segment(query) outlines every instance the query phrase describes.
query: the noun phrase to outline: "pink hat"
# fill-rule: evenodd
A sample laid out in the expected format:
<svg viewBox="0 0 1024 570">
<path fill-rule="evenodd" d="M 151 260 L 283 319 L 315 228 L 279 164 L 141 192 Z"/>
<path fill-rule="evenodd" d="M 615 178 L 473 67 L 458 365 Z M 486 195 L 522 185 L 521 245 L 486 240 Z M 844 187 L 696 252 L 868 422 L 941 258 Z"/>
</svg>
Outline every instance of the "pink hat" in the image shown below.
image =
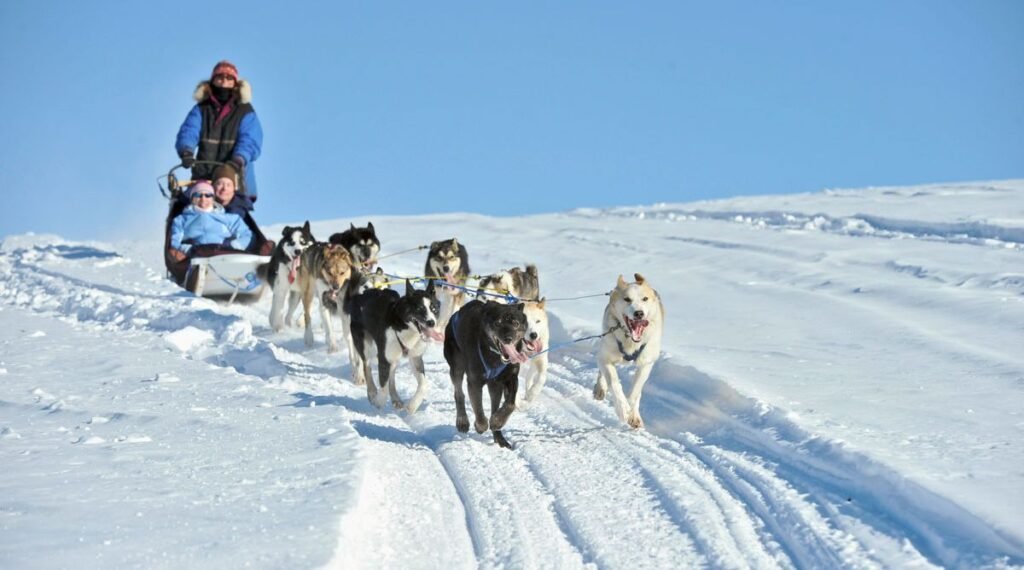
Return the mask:
<svg viewBox="0 0 1024 570">
<path fill-rule="evenodd" d="M 190 200 L 198 193 L 203 193 L 214 194 L 214 187 L 209 181 L 203 180 L 192 185 L 188 193 L 188 196 Z"/>
</svg>

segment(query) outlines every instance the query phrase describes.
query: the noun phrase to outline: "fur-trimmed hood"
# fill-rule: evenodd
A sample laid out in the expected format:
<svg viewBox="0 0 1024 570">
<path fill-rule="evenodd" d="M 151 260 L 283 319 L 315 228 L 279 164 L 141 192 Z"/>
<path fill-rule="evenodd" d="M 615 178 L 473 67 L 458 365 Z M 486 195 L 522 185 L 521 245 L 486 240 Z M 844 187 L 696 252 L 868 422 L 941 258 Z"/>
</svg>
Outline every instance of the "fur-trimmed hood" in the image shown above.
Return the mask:
<svg viewBox="0 0 1024 570">
<path fill-rule="evenodd" d="M 252 102 L 252 89 L 250 84 L 244 79 L 239 79 L 236 83 L 235 91 L 239 96 L 240 103 L 244 104 Z M 204 80 L 199 82 L 193 94 L 193 97 L 197 103 L 201 103 L 211 96 L 211 85 L 209 80 Z"/>
</svg>

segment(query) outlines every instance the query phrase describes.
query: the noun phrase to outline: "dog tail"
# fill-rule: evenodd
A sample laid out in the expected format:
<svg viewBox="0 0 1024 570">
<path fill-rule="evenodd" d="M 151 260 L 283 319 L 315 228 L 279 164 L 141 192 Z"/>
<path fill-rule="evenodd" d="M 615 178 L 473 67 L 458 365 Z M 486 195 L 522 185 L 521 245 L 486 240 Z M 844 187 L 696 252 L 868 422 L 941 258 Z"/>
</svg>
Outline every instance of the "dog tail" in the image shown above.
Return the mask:
<svg viewBox="0 0 1024 570">
<path fill-rule="evenodd" d="M 536 264 L 526 264 L 526 273 L 534 278 L 538 278 L 538 270 Z"/>
</svg>

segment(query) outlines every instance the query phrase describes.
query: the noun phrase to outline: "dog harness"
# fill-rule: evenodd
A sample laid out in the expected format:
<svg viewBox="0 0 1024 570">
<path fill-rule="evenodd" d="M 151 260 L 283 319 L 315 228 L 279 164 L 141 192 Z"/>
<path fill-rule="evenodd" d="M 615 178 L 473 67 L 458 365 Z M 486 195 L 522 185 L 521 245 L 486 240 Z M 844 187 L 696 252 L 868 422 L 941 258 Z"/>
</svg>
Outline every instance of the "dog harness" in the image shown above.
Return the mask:
<svg viewBox="0 0 1024 570">
<path fill-rule="evenodd" d="M 482 351 L 481 344 L 478 339 L 477 346 L 477 353 L 485 372 L 485 381 L 492 380 L 502 373 L 509 363 L 504 361 L 500 366 L 492 368 L 487 364 Z M 458 345 L 458 327 L 461 316 L 461 312 L 457 312 L 451 317 L 452 331 Z M 460 350 L 463 348 L 459 345 Z"/>
<path fill-rule="evenodd" d="M 405 346 L 400 337 L 397 330 L 394 330 L 396 338 L 398 343 L 402 350 L 402 355 L 408 358 L 409 349 Z"/>
<path fill-rule="evenodd" d="M 637 359 L 641 354 L 647 345 L 646 343 L 640 346 L 635 352 L 631 353 L 627 353 L 624 348 L 622 342 L 616 338 L 617 345 L 619 350 L 623 357 L 626 362 L 631 362 Z"/>
</svg>

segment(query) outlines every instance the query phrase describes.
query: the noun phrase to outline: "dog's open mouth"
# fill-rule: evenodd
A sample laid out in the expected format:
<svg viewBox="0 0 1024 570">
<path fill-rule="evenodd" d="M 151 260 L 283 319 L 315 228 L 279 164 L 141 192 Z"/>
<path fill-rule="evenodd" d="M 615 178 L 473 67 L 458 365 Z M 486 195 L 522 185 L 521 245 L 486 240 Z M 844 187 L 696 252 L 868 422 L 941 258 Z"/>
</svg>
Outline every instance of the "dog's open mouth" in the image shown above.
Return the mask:
<svg viewBox="0 0 1024 570">
<path fill-rule="evenodd" d="M 543 349 L 543 344 L 539 338 L 538 339 L 530 340 L 524 339 L 525 353 L 532 355 L 541 352 Z"/>
<path fill-rule="evenodd" d="M 519 351 L 514 343 L 505 344 L 503 342 L 500 346 L 503 357 L 509 362 L 520 364 L 525 363 L 529 358 L 527 354 Z"/>
<path fill-rule="evenodd" d="M 428 342 L 432 340 L 439 342 L 444 342 L 444 335 L 443 331 L 433 328 L 426 327 L 419 323 L 417 323 L 417 328 L 423 340 Z"/>
<path fill-rule="evenodd" d="M 643 334 L 646 328 L 649 324 L 649 321 L 642 319 L 632 319 L 625 315 L 623 315 L 624 320 L 629 331 L 631 338 L 634 342 L 640 342 Z"/>
</svg>

